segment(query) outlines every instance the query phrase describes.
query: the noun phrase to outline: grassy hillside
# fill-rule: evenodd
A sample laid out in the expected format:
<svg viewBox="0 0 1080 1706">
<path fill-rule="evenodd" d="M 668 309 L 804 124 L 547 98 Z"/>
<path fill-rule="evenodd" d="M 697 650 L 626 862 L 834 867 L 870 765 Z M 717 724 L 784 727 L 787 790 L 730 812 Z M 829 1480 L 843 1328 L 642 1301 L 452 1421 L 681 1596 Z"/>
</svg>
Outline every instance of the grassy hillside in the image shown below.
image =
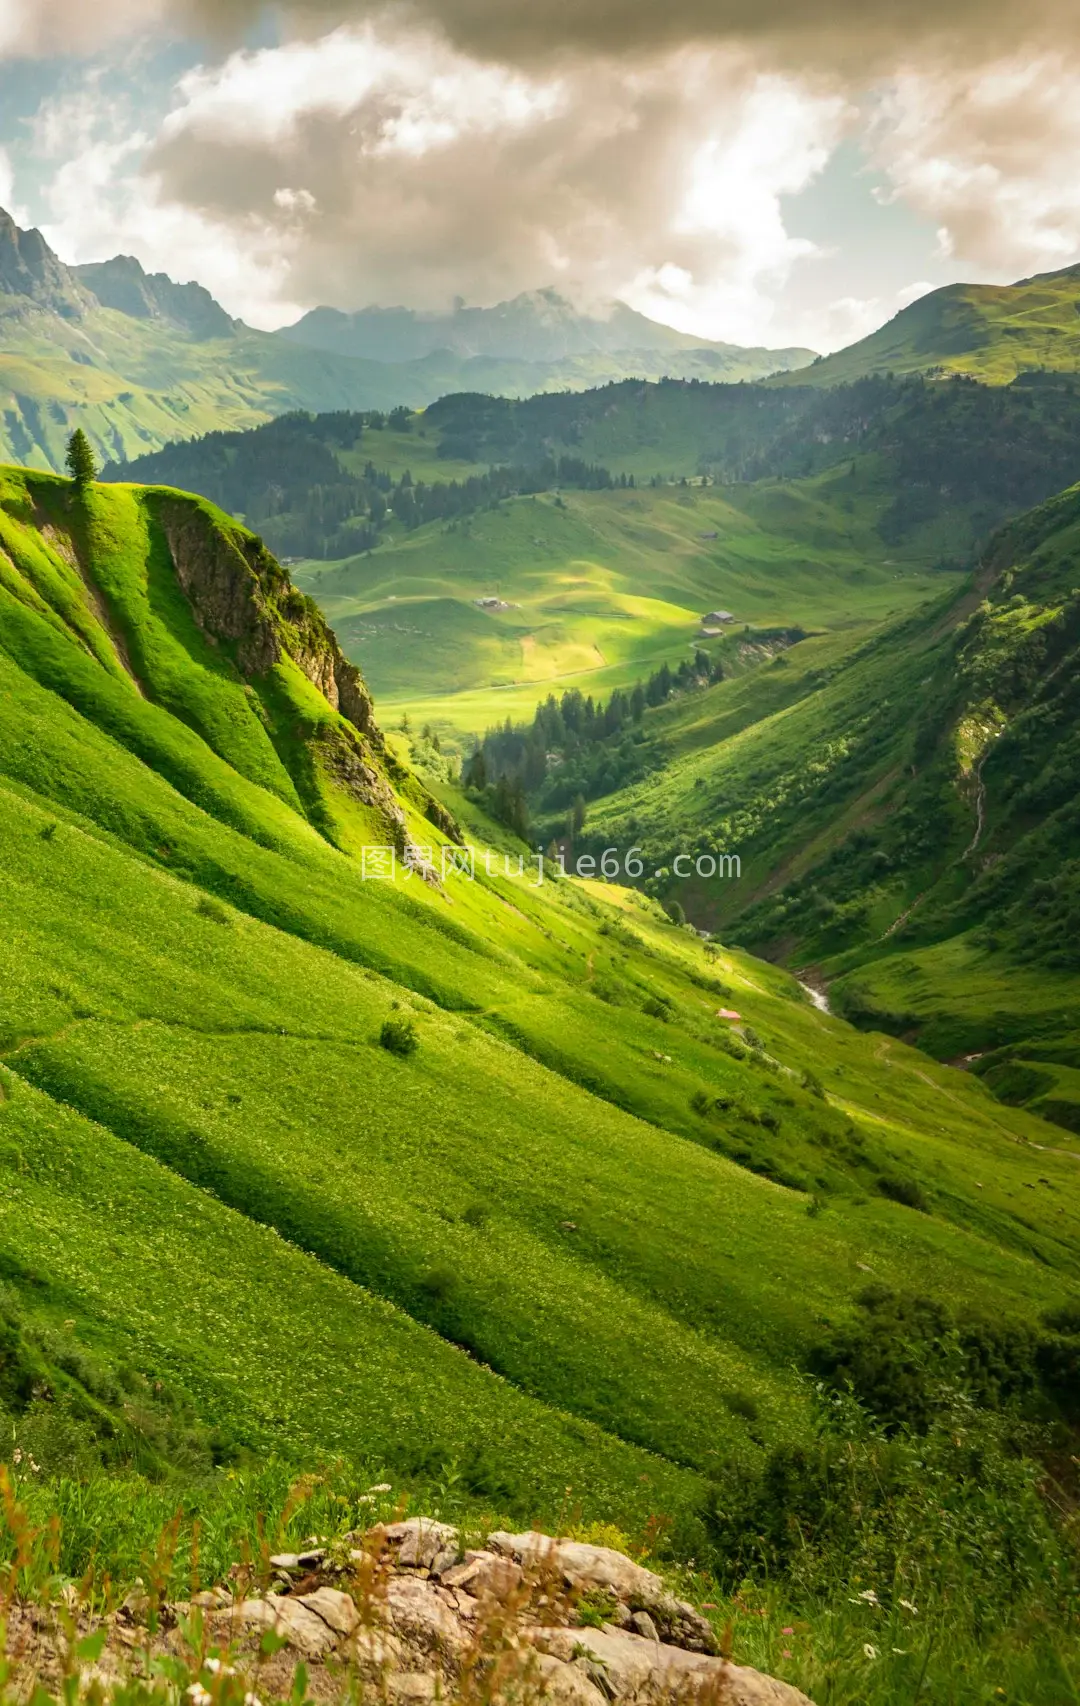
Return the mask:
<svg viewBox="0 0 1080 1706">
<path fill-rule="evenodd" d="M 958 284 L 933 291 L 905 308 L 883 327 L 848 348 L 819 360 L 799 374 L 797 382 L 828 386 L 850 382 L 872 373 L 965 374 L 991 385 L 1009 384 L 1021 372 L 1075 373 L 1080 367 L 1080 328 L 1076 319 L 1080 293 L 1080 269 L 1072 267 L 1003 286 Z M 784 375 L 773 383 L 786 384 Z"/>
<path fill-rule="evenodd" d="M 1075 1073 L 1080 992 L 1073 950 L 1076 763 L 1076 535 L 1079 499 L 1075 488 L 1000 532 L 968 587 L 900 623 L 885 624 L 850 655 L 838 658 L 833 641 L 810 639 L 763 670 L 648 714 L 647 739 L 668 762 L 662 778 L 596 803 L 590 810 L 590 840 L 617 840 L 632 819 L 654 865 L 670 867 L 674 854 L 704 847 L 741 853 L 741 883 L 687 883 L 680 892 L 694 916 L 775 957 L 817 968 L 832 984 L 834 1002 L 857 1020 L 921 1042 L 944 1059 L 965 1056 L 1002 1098 L 1036 1107 L 1071 1132 L 1080 1128 Z"/>
<path fill-rule="evenodd" d="M 735 615 L 734 629 L 855 625 L 907 609 L 965 563 L 995 525 L 1076 477 L 1080 394 L 1071 383 L 987 388 L 964 380 L 936 386 L 874 379 L 828 392 L 741 386 L 627 385 L 519 403 L 475 396 L 450 397 L 421 413 L 290 415 L 254 431 L 205 435 L 106 470 L 108 479 L 132 477 L 197 490 L 258 526 L 275 548 L 300 564 L 297 579 L 324 602 L 351 656 L 363 660 L 381 700 L 438 726 L 452 741 L 510 717 L 527 719 L 548 689 L 574 687 L 603 697 L 667 663 L 675 669 L 698 650 L 701 616 L 718 607 Z M 729 674 L 741 668 L 740 640 L 724 653 Z"/>
<path fill-rule="evenodd" d="M 602 697 L 647 675 L 664 661 L 676 664 L 701 646 L 718 656 L 736 653 L 746 627 L 847 627 L 907 609 L 948 580 L 948 571 L 932 571 L 926 555 L 886 546 L 873 526 L 875 503 L 867 491 L 824 477 L 814 482 L 760 489 L 662 488 L 518 498 L 451 524 L 430 524 L 339 565 L 300 567 L 298 581 L 326 610 L 348 655 L 362 659 L 386 713 L 403 708 L 451 736 L 531 713 L 538 699 L 570 684 Z M 701 639 L 702 617 L 719 605 L 735 616 L 732 640 Z M 482 598 L 496 598 L 504 608 L 480 609 Z"/>
<path fill-rule="evenodd" d="M 299 1466 L 337 1455 L 393 1477 L 456 1476 L 474 1498 L 518 1518 L 558 1520 L 567 1505 L 635 1532 L 661 1516 L 675 1551 L 709 1557 L 730 1515 L 727 1490 L 818 1435 L 813 1389 L 796 1372 L 839 1332 L 860 1327 L 868 1275 L 884 1297 L 917 1290 L 983 1338 L 1004 1323 L 1035 1345 L 1080 1286 L 1075 1154 L 1037 1117 L 998 1105 L 981 1085 L 891 1043 L 819 1014 L 788 975 L 736 951 L 715 952 L 630 890 L 516 873 L 518 853 L 451 788 L 437 802 L 380 737 L 365 687 L 314 610 L 252 536 L 202 502 L 162 489 L 87 487 L 7 469 L 0 492 L 0 836 L 5 885 L 0 1044 L 0 1269 L 5 1328 L 0 1401 L 16 1438 L 44 1464 L 104 1462 L 180 1479 L 274 1450 Z M 438 874 L 442 852 L 467 839 L 482 849 L 475 878 Z M 362 849 L 396 848 L 394 880 L 378 880 Z"/>
</svg>

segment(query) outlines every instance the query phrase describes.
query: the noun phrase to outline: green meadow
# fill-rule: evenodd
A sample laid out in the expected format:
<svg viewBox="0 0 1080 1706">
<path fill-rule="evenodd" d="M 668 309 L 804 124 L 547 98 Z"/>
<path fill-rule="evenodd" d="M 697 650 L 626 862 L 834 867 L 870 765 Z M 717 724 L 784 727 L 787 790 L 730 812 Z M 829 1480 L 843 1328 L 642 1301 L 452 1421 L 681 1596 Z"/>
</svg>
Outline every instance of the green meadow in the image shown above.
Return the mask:
<svg viewBox="0 0 1080 1706">
<path fill-rule="evenodd" d="M 821 1398 L 806 1372 L 888 1300 L 916 1299 L 985 1348 L 1001 1334 L 1060 1359 L 1080 1280 L 1076 1139 L 900 1041 L 819 1012 L 789 972 L 676 924 L 645 893 L 544 873 L 451 782 L 416 778 L 360 710 L 350 724 L 315 684 L 349 679 L 332 635 L 255 538 L 202 500 L 124 485 L 86 488 L 8 468 L 0 492 L 0 865 L 6 925 L 0 945 L 0 1260 L 3 1421 L 42 1469 L 31 1496 L 68 1511 L 70 1568 L 84 1568 L 95 1520 L 116 1574 L 129 1573 L 155 1510 L 215 1511 L 207 1547 L 221 1555 L 225 1520 L 251 1523 L 250 1500 L 283 1498 L 265 1461 L 418 1487 L 506 1520 L 611 1525 L 707 1572 L 756 1570 L 758 1517 L 738 1501 L 821 1450 Z M 696 597 L 713 560 L 694 543 L 702 519 L 738 516 L 717 498 L 662 494 L 606 525 L 661 530 L 673 563 L 653 595 Z M 750 670 L 696 701 L 713 716 L 783 716 L 804 665 Z M 826 1583 L 777 1563 L 774 1621 L 846 1602 L 851 1577 Z M 919 1580 L 954 1651 L 972 1652 L 971 1620 L 926 1562 Z M 838 628 L 794 648 L 824 671 L 846 646 L 841 574 L 818 597 Z M 428 882 L 408 868 L 403 851 L 423 845 L 437 871 L 458 837 L 477 848 L 475 871 Z M 836 1700 L 869 1698 L 851 1618 L 837 1638 Z M 1006 1675 L 1020 1611 L 1003 1606 L 977 1674 Z M 769 576 L 731 544 L 749 610 L 763 621 Z M 881 615 L 921 589 L 883 567 L 868 581 Z M 820 1656 L 765 1654 L 758 1657 L 815 1687 Z M 576 500 L 556 515 L 571 550 L 593 511 Z M 366 870 L 363 847 L 395 847 L 392 879 Z M 1057 1606 L 1059 1589 L 1031 1575 L 1023 1604 Z M 976 1481 L 960 1477 L 976 1525 L 990 1520 Z M 809 600 L 812 567 L 790 571 Z"/>
<path fill-rule="evenodd" d="M 736 617 L 724 646 L 734 654 L 744 628 L 796 627 L 847 630 L 909 609 L 944 584 L 925 552 L 887 548 L 873 529 L 874 503 L 864 495 L 848 509 L 831 475 L 813 481 L 754 489 L 677 486 L 513 499 L 454 524 L 430 524 L 343 564 L 301 564 L 296 579 L 323 607 L 349 655 L 361 660 L 388 721 L 402 711 L 447 731 L 476 732 L 496 721 L 530 715 L 539 698 L 572 684 L 601 698 L 646 676 L 665 661 L 675 665 L 702 647 L 723 656 L 716 639 L 700 639 L 703 615 L 719 607 Z M 476 601 L 495 598 L 508 609 L 481 609 Z"/>
</svg>

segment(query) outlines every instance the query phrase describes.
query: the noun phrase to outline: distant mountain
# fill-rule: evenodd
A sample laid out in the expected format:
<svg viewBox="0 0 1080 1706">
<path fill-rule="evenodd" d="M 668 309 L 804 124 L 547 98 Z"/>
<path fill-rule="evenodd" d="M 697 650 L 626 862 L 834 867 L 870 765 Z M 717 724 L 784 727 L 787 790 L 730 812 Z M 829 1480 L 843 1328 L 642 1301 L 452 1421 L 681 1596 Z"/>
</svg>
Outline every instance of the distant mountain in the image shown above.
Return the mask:
<svg viewBox="0 0 1080 1706">
<path fill-rule="evenodd" d="M 20 229 L 8 213 L 0 208 L 0 322 L 21 305 L 29 304 L 70 317 L 77 317 L 93 305 L 93 298 L 80 285 L 74 273 L 61 262 L 37 230 L 25 231 Z"/>
<path fill-rule="evenodd" d="M 487 309 L 458 304 L 451 313 L 425 313 L 403 308 L 370 307 L 351 314 L 319 307 L 279 334 L 288 341 L 353 357 L 386 362 L 407 362 L 445 351 L 462 357 L 545 364 L 601 355 L 707 352 L 715 358 L 712 377 L 759 378 L 777 371 L 804 367 L 815 358 L 812 351 L 799 348 L 778 349 L 748 348 L 701 339 L 653 321 L 617 301 L 598 314 L 583 314 L 556 291 L 547 289 L 523 294 Z"/>
<path fill-rule="evenodd" d="M 134 318 L 167 322 L 200 338 L 231 336 L 242 323 L 233 320 L 204 287 L 194 282 L 179 285 L 162 272 L 148 275 L 135 257 L 118 256 L 106 262 L 85 264 L 70 270 L 91 292 L 100 304 Z"/>
<path fill-rule="evenodd" d="M 199 283 L 177 283 L 163 273 L 148 274 L 132 256 L 69 268 L 37 231 L 23 231 L 0 210 L 0 457 L 40 468 L 60 468 L 67 438 L 76 426 L 83 427 L 102 460 L 126 461 L 196 434 L 252 427 L 294 409 L 316 412 L 424 407 L 447 392 L 478 391 L 521 397 L 541 392 L 582 389 L 624 378 L 747 378 L 774 371 L 789 358 L 808 359 L 809 352 L 745 352 L 729 346 L 700 346 L 623 308 L 606 321 L 589 322 L 549 293 L 515 304 L 517 345 L 506 323 L 499 338 L 481 330 L 499 310 L 461 310 L 460 319 L 474 330 L 454 348 L 432 344 L 431 321 L 404 311 L 388 310 L 390 324 L 415 322 L 411 343 L 399 327 L 391 360 L 384 340 L 375 359 L 289 334 L 257 332 L 231 317 Z M 350 319 L 323 309 L 308 317 L 317 326 Z M 628 337 L 634 346 L 621 350 L 604 345 Z"/>
<path fill-rule="evenodd" d="M 989 384 L 1007 384 L 1023 371 L 1076 372 L 1080 367 L 1080 265 L 1003 286 L 959 284 L 938 289 L 912 303 L 880 329 L 846 349 L 819 360 L 799 376 L 799 382 L 830 386 L 876 373 L 961 373 Z"/>
</svg>

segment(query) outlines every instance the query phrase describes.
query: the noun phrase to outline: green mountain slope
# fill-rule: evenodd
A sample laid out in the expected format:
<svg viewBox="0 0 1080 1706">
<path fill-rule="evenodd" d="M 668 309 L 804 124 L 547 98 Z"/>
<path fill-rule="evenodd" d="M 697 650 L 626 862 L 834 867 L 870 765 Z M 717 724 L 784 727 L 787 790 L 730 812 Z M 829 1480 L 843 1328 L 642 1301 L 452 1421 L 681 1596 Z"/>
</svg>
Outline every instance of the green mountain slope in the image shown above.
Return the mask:
<svg viewBox="0 0 1080 1706">
<path fill-rule="evenodd" d="M 904 308 L 882 328 L 849 347 L 817 361 L 799 377 L 798 382 L 827 386 L 849 382 L 874 373 L 965 374 L 991 385 L 1009 384 L 1019 373 L 1043 370 L 1070 374 L 1080 369 L 1080 325 L 1076 316 L 1080 299 L 1080 270 L 1075 266 L 1003 286 L 964 284 L 942 287 Z"/>
<path fill-rule="evenodd" d="M 857 627 L 933 594 L 999 522 L 1076 478 L 1080 394 L 1071 383 L 1001 387 L 873 379 L 827 391 L 750 386 L 632 385 L 516 403 L 477 396 L 448 397 L 421 415 L 290 417 L 244 433 L 207 435 L 106 470 L 107 478 L 161 481 L 200 492 L 259 526 L 275 549 L 300 562 L 296 578 L 323 601 L 349 655 L 364 661 L 378 695 L 456 739 L 512 717 L 527 720 L 548 689 L 572 687 L 603 697 L 667 665 L 690 663 L 699 647 L 723 661 L 713 638 L 701 639 L 702 616 L 718 607 L 734 614 L 733 628 Z M 740 640 L 723 654 L 735 671 Z M 643 474 L 659 462 L 673 477 Z"/>
<path fill-rule="evenodd" d="M 1075 951 L 1078 621 L 1075 562 L 1080 500 L 1075 487 L 997 534 L 968 587 L 898 624 L 887 624 L 849 656 L 838 658 L 831 642 L 809 640 L 750 680 L 733 681 L 649 715 L 649 737 L 668 762 L 661 782 L 601 801 L 591 811 L 590 836 L 615 840 L 630 817 L 656 865 L 705 842 L 743 856 L 742 884 L 686 884 L 683 897 L 694 916 L 765 953 L 824 972 L 842 1012 L 913 1040 L 946 1059 L 966 1055 L 1004 1097 L 1036 1106 L 1071 1131 L 1080 1127 L 1075 1074 L 1080 997 Z"/>
<path fill-rule="evenodd" d="M 547 692 L 575 686 L 601 697 L 644 678 L 666 661 L 674 667 L 703 648 L 716 657 L 736 652 L 745 628 L 854 627 L 933 595 L 950 571 L 934 570 L 927 553 L 886 546 L 873 526 L 876 506 L 864 488 L 849 511 L 828 479 L 759 492 L 697 487 L 561 493 L 514 499 L 451 525 L 430 524 L 338 565 L 305 565 L 296 570 L 299 581 L 325 609 L 350 657 L 364 657 L 379 699 L 447 732 L 480 732 L 508 717 L 528 717 Z M 702 617 L 718 605 L 734 614 L 733 643 L 702 637 Z"/>
<path fill-rule="evenodd" d="M 812 1427 L 808 1396 L 792 1374 L 827 1326 L 847 1319 L 867 1273 L 901 1290 L 914 1270 L 928 1295 L 1023 1321 L 1069 1296 L 1078 1275 L 1072 1156 L 1033 1151 L 1049 1128 L 960 1079 L 943 1111 L 938 1087 L 951 1077 L 897 1045 L 893 1070 L 882 1075 L 872 1040 L 815 1012 L 786 975 L 733 952 L 710 964 L 700 943 L 629 891 L 490 871 L 437 881 L 440 852 L 466 833 L 490 847 L 491 826 L 459 827 L 381 740 L 364 687 L 315 612 L 254 538 L 196 499 L 124 486 L 74 491 L 51 477 L 6 470 L 0 506 L 0 817 L 4 878 L 0 1258 L 6 1291 L 44 1344 L 65 1319 L 95 1357 L 172 1390 L 217 1450 L 339 1451 L 404 1472 L 456 1460 L 474 1489 L 524 1514 L 557 1509 L 569 1484 L 586 1509 L 633 1524 L 660 1507 L 693 1545 L 718 1474 Z M 365 874 L 362 847 L 397 848 L 395 880 Z M 414 1053 L 379 1045 L 388 1020 L 415 1027 Z M 715 1013 L 732 999 L 754 1027 L 736 1038 Z M 829 1200 L 825 1216 L 806 1216 L 810 1187 Z M 922 1210 L 893 1199 L 897 1176 Z M 1028 1193 L 1035 1172 L 1062 1188 Z"/>
</svg>

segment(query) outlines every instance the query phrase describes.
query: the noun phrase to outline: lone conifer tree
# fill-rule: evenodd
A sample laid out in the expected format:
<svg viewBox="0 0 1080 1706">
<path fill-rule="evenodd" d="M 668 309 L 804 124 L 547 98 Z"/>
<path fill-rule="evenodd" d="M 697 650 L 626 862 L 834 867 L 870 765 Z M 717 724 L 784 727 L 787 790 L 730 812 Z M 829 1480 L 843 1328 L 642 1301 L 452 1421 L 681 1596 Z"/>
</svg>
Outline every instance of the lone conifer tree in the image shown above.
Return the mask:
<svg viewBox="0 0 1080 1706">
<path fill-rule="evenodd" d="M 66 466 L 76 486 L 83 487 L 94 480 L 96 472 L 94 456 L 90 443 L 84 431 L 80 427 L 71 436 L 68 442 L 66 456 Z"/>
</svg>

